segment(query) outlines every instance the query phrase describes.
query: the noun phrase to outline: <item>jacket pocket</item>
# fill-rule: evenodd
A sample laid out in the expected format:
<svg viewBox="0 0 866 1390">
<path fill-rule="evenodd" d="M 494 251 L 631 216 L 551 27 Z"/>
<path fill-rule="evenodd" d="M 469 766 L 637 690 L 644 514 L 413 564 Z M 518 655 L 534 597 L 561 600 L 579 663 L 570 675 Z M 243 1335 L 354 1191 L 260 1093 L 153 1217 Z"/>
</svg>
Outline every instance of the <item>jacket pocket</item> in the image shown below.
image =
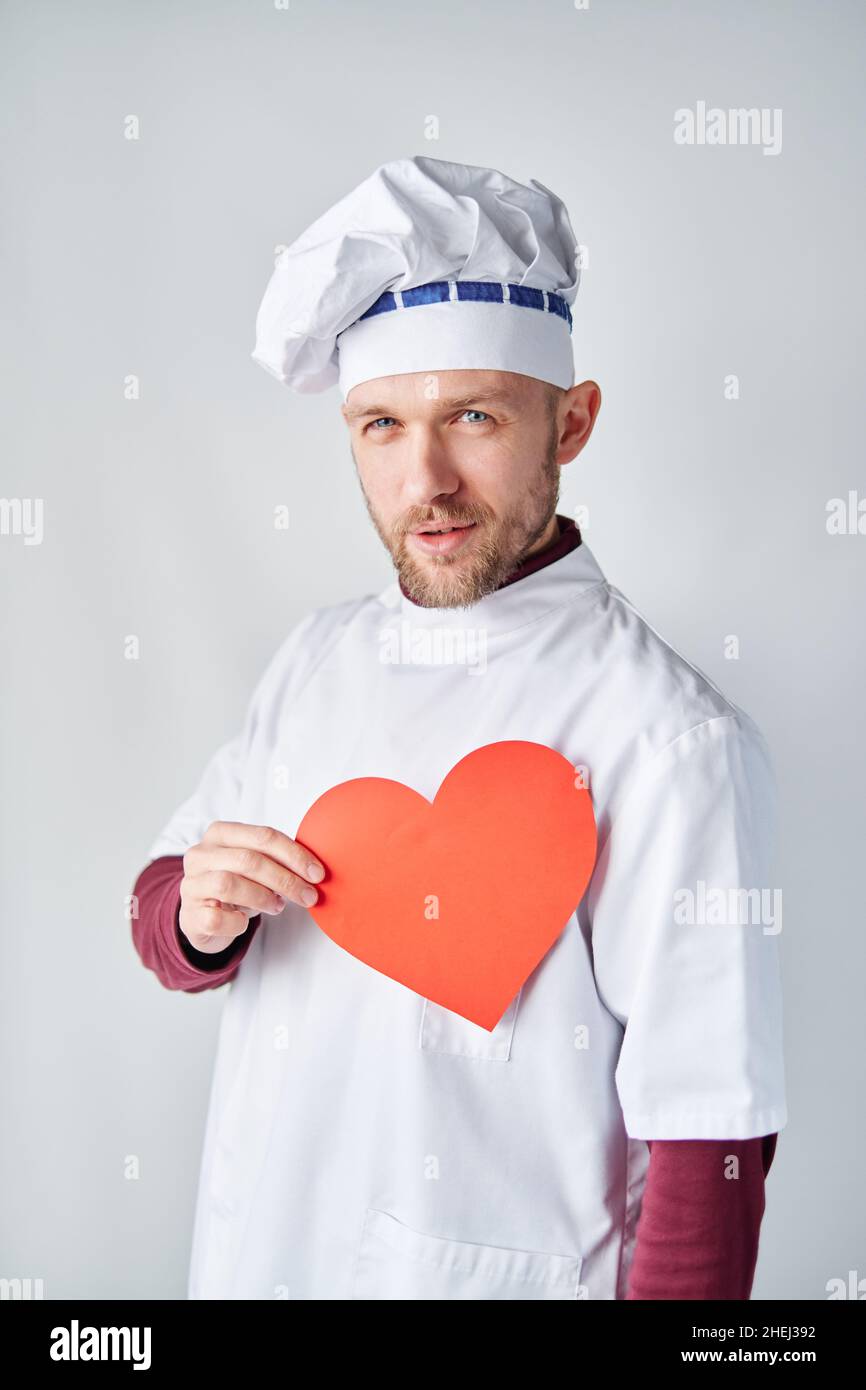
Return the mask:
<svg viewBox="0 0 866 1390">
<path fill-rule="evenodd" d="M 414 1230 L 386 1211 L 367 1208 L 355 1265 L 351 1297 L 355 1300 L 574 1300 L 584 1295 L 580 1282 L 582 1257 L 506 1248 L 446 1239 Z"/>
<path fill-rule="evenodd" d="M 465 1018 L 427 999 L 423 1003 L 419 1034 L 419 1048 L 427 1052 L 448 1054 L 480 1060 L 509 1061 L 513 1034 L 518 1011 L 521 992 L 519 991 L 493 1030 L 489 1031 Z"/>
</svg>

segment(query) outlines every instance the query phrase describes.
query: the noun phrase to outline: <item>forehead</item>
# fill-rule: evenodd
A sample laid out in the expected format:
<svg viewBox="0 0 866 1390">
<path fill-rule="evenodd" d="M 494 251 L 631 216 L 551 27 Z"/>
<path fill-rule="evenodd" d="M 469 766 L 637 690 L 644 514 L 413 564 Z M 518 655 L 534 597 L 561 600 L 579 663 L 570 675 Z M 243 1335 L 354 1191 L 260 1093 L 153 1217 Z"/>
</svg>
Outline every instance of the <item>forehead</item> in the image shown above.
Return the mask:
<svg viewBox="0 0 866 1390">
<path fill-rule="evenodd" d="M 514 408 L 528 405 L 543 388 L 543 384 L 534 378 L 511 372 L 474 369 L 452 370 L 437 372 L 418 372 L 381 377 L 360 383 L 350 391 L 341 412 L 348 421 L 369 415 L 411 411 L 418 415 L 430 415 L 459 406 L 466 408 L 477 403 L 498 404 Z"/>
</svg>

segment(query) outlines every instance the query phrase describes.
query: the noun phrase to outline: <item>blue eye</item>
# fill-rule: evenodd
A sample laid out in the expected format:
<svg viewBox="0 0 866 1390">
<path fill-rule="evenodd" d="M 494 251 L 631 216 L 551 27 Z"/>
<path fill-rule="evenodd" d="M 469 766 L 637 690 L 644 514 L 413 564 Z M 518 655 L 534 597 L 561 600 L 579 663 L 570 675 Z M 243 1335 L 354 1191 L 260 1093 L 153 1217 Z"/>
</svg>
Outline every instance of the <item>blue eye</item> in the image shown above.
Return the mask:
<svg viewBox="0 0 866 1390">
<path fill-rule="evenodd" d="M 379 425 L 383 421 L 387 421 L 391 423 L 391 424 L 395 423 L 394 417 L 379 417 L 370 423 L 374 427 Z"/>
<path fill-rule="evenodd" d="M 488 419 L 490 417 L 484 412 L 479 410 L 469 409 L 463 413 L 465 415 L 471 415 L 482 416 L 484 420 Z"/>
</svg>

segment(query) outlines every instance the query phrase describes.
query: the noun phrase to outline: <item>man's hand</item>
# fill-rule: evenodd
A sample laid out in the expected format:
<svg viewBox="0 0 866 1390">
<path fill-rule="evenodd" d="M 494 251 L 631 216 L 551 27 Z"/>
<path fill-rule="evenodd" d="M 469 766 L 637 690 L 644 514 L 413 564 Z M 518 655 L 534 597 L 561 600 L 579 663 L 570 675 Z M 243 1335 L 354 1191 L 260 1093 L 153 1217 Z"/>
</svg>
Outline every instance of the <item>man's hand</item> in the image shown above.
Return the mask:
<svg viewBox="0 0 866 1390">
<path fill-rule="evenodd" d="M 289 899 L 307 908 L 315 903 L 319 894 L 311 884 L 324 878 L 324 868 L 316 857 L 291 838 L 271 827 L 234 822 L 215 821 L 209 826 L 202 840 L 183 855 L 184 874 L 180 888 L 181 906 L 178 920 L 181 930 L 194 948 L 210 955 L 223 950 L 248 928 L 249 919 L 258 913 L 279 914 Z"/>
</svg>

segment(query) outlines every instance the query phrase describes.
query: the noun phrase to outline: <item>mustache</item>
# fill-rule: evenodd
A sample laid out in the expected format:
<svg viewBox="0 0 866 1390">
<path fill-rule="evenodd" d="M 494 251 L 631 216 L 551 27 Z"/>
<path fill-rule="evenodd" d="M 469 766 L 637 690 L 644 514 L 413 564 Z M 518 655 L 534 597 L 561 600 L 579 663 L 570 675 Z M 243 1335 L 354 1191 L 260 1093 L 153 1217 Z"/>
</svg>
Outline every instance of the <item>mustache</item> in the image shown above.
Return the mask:
<svg viewBox="0 0 866 1390">
<path fill-rule="evenodd" d="M 479 506 L 464 506 L 459 508 L 445 509 L 441 508 L 415 509 L 406 514 L 395 527 L 395 537 L 400 538 L 420 527 L 436 527 L 449 525 L 457 527 L 483 523 L 489 520 L 491 515 L 487 508 Z"/>
</svg>

